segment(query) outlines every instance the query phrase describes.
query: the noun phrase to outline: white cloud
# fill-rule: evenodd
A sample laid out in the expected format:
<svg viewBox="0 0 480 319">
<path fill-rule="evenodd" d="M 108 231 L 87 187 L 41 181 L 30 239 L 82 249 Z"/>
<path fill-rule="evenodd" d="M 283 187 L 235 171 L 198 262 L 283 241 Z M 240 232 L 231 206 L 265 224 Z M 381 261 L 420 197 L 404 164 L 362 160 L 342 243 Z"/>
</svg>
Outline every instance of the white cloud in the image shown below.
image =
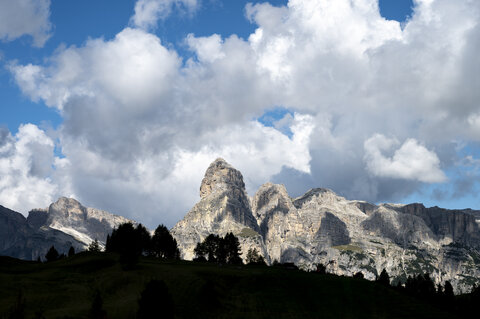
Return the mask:
<svg viewBox="0 0 480 319">
<path fill-rule="evenodd" d="M 206 37 L 187 36 L 186 42 L 197 57 L 183 62 L 174 50 L 164 46 L 158 37 L 141 29 L 125 28 L 114 39 L 89 39 L 84 46 L 59 49 L 44 65 L 11 65 L 10 69 L 18 84 L 26 95 L 61 110 L 64 122 L 58 133 L 65 160 L 56 160 L 54 182 L 86 204 L 124 214 L 152 224 L 167 221 L 171 225 L 180 218 L 197 198 L 198 185 L 208 164 L 218 156 L 224 157 L 243 172 L 250 192 L 259 184 L 270 179 L 286 184 L 292 195 L 298 195 L 310 187 L 329 187 L 347 197 L 375 201 L 393 201 L 417 190 L 422 184 L 446 181 L 443 171 L 456 164 L 456 141 L 478 141 L 478 75 L 480 66 L 478 37 L 480 2 L 440 0 L 416 2 L 415 12 L 402 30 L 399 23 L 380 17 L 377 0 L 290 0 L 287 7 L 276 7 L 266 4 L 248 5 L 246 15 L 259 26 L 247 41 L 234 35 L 224 38 L 216 34 Z M 282 131 L 286 126 L 294 133 L 291 139 L 274 128 L 268 128 L 251 120 L 278 106 L 293 110 L 296 115 L 278 124 Z M 145 11 L 145 18 L 132 19 L 132 25 L 148 29 L 178 2 L 168 1 Z M 394 136 L 405 143 L 401 144 L 384 136 Z"/>
<path fill-rule="evenodd" d="M 205 62 L 209 63 L 213 62 L 218 59 L 225 57 L 225 53 L 222 50 L 222 39 L 218 34 L 214 34 L 208 37 L 198 37 L 196 38 L 193 34 L 189 34 L 186 40 L 189 47 L 192 51 L 196 52 L 198 58 L 201 62 Z"/>
<path fill-rule="evenodd" d="M 171 12 L 174 7 L 181 10 L 185 10 L 190 13 L 194 13 L 199 5 L 199 0 L 138 0 L 135 4 L 134 12 L 135 12 L 130 21 L 133 26 L 148 30 L 155 29 L 157 25 L 158 20 L 165 19 Z"/>
<path fill-rule="evenodd" d="M 437 183 L 446 181 L 446 177 L 440 168 L 440 162 L 436 154 L 418 143 L 415 139 L 407 139 L 394 153 L 393 157 L 388 157 L 383 154 L 384 151 L 391 151 L 394 146 L 399 145 L 397 140 L 388 138 L 378 133 L 364 142 L 365 154 L 365 160 L 368 170 L 376 176 L 413 180 L 429 183 Z"/>
<path fill-rule="evenodd" d="M 42 47 L 49 38 L 50 38 L 52 26 L 49 20 L 50 14 L 50 0 L 0 0 L 0 40 L 11 41 L 24 35 L 28 35 L 32 37 L 34 46 Z"/>
<path fill-rule="evenodd" d="M 37 207 L 43 208 L 48 206 L 52 201 L 57 192 L 56 183 L 50 178 L 53 171 L 52 165 L 55 159 L 53 155 L 54 143 L 45 133 L 36 126 L 32 124 L 27 124 L 19 127 L 18 133 L 14 136 L 7 134 L 3 134 L 3 141 L 0 141 L 0 178 L 0 202 L 2 205 L 25 214 L 31 209 Z"/>
</svg>

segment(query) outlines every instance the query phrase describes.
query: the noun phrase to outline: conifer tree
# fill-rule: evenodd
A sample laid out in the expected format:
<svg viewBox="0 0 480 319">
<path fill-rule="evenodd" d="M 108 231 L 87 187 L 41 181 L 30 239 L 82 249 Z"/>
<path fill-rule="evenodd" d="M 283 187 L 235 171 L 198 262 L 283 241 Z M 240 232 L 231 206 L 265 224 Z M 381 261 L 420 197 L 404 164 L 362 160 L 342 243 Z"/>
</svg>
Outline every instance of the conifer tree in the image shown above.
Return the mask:
<svg viewBox="0 0 480 319">
<path fill-rule="evenodd" d="M 176 241 L 164 225 L 159 225 L 155 231 L 151 241 L 151 254 L 157 257 L 167 259 L 180 259 L 180 252 Z"/>
<path fill-rule="evenodd" d="M 59 254 L 58 252 L 53 245 L 52 245 L 45 256 L 47 262 L 49 262 L 57 260 L 59 258 Z"/>
</svg>

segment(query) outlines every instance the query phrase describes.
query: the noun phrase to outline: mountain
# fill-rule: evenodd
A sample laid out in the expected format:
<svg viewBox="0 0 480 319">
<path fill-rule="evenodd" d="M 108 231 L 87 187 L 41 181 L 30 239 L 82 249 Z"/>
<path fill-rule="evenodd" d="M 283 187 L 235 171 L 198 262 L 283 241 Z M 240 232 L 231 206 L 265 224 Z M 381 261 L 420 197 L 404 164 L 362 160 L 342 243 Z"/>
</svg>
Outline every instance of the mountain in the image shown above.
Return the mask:
<svg viewBox="0 0 480 319">
<path fill-rule="evenodd" d="M 97 239 L 102 247 L 105 243 L 107 235 L 119 224 L 127 222 L 134 222 L 123 217 L 111 214 L 107 212 L 82 206 L 79 202 L 74 199 L 61 197 L 57 202 L 53 203 L 46 209 L 33 209 L 26 218 L 21 214 L 0 206 L 0 255 L 4 255 L 27 260 L 33 260 L 43 256 L 53 244 L 60 253 L 67 253 L 72 245 L 76 251 L 85 249 L 93 240 Z"/>
<path fill-rule="evenodd" d="M 177 223 L 171 231 L 172 235 L 176 238 L 184 259 L 191 260 L 194 256 L 193 251 L 197 243 L 201 241 L 210 234 L 218 234 L 223 236 L 228 232 L 232 232 L 239 236 L 241 246 L 244 257 L 249 248 L 255 248 L 265 256 L 268 256 L 264 242 L 257 221 L 253 215 L 250 200 L 246 192 L 242 174 L 223 160 L 219 159 L 211 164 L 207 170 L 200 187 L 200 195 L 201 199 L 187 214 L 184 219 Z"/>
<path fill-rule="evenodd" d="M 310 190 L 299 198 L 291 198 L 284 186 L 268 183 L 262 185 L 253 198 L 248 198 L 241 173 L 222 159 L 217 159 L 208 168 L 200 188 L 200 200 L 172 230 L 185 259 L 192 259 L 194 246 L 211 233 L 222 235 L 232 231 L 240 240 L 244 259 L 249 248 L 254 247 L 270 262 L 292 262 L 304 269 L 314 269 L 317 264 L 321 263 L 327 266 L 327 272 L 350 276 L 361 271 L 366 278 L 373 280 L 385 267 L 394 283 L 405 280 L 407 276 L 428 272 L 437 284 L 449 280 L 458 292 L 468 292 L 474 284 L 479 284 L 480 266 L 480 211 L 467 210 L 449 210 L 436 207 L 427 208 L 418 203 L 406 205 L 396 204 L 375 205 L 363 201 L 347 200 L 328 189 L 320 188 Z"/>
</svg>

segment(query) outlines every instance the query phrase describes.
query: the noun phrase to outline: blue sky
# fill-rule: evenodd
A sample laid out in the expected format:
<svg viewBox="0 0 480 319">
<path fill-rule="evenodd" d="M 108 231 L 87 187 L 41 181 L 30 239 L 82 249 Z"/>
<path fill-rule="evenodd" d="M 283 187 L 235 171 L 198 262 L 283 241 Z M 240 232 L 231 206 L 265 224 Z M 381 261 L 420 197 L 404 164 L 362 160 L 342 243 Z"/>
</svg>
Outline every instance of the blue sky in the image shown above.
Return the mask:
<svg viewBox="0 0 480 319">
<path fill-rule="evenodd" d="M 477 5 L 463 0 L 453 5 L 445 1 L 380 0 L 378 10 L 375 0 L 335 1 L 331 0 L 295 1 L 147 0 L 132 1 L 96 0 L 42 1 L 28 8 L 18 8 L 7 3 L 1 5 L 19 20 L 32 14 L 40 19 L 25 21 L 26 31 L 17 26 L 0 24 L 0 97 L 0 126 L 5 140 L 0 142 L 0 159 L 5 161 L 3 174 L 16 187 L 0 186 L 0 204 L 25 212 L 30 208 L 44 205 L 59 195 L 74 196 L 88 205 L 115 211 L 153 224 L 162 218 L 172 225 L 196 199 L 196 190 L 206 166 L 217 156 L 224 157 L 243 172 L 251 196 L 261 183 L 271 180 L 285 184 L 294 197 L 313 187 L 328 187 L 349 198 L 373 201 L 417 202 L 451 208 L 480 207 L 477 195 L 480 163 L 480 117 L 475 72 L 478 68 L 475 34 Z M 131 211 L 139 205 L 146 211 L 156 207 L 169 212 L 161 217 Z M 163 11 L 137 12 L 143 3 L 163 6 Z M 467 44 L 459 48 L 458 41 L 447 42 L 461 34 Z M 180 208 L 166 202 L 172 197 L 183 203 Z M 171 195 L 175 188 L 194 195 Z M 125 194 L 131 194 L 130 203 L 124 201 Z M 2 153 L 2 143 L 11 148 Z M 436 13 L 436 22 L 428 17 Z"/>
</svg>

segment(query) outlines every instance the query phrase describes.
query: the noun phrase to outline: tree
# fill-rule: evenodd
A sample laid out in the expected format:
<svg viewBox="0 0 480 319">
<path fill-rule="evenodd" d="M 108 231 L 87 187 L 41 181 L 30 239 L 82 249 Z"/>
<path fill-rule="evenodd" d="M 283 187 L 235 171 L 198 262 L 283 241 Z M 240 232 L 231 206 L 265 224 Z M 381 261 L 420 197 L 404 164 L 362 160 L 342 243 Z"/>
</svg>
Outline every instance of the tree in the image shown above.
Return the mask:
<svg viewBox="0 0 480 319">
<path fill-rule="evenodd" d="M 57 260 L 59 258 L 59 254 L 58 252 L 53 245 L 52 245 L 45 256 L 47 262 L 49 262 Z"/>
<path fill-rule="evenodd" d="M 377 280 L 377 282 L 385 286 L 390 286 L 390 278 L 385 268 L 384 268 L 381 273 Z"/>
<path fill-rule="evenodd" d="M 157 280 L 152 280 L 148 282 L 144 290 L 142 291 L 141 296 L 138 302 L 138 309 L 137 318 L 141 319 L 146 318 L 174 318 L 174 304 L 173 300 L 168 291 L 168 288 L 164 281 Z"/>
<path fill-rule="evenodd" d="M 71 246 L 68 252 L 68 257 L 71 257 L 75 255 L 75 250 L 73 246 Z"/>
<path fill-rule="evenodd" d="M 151 236 L 148 230 L 141 224 L 139 224 L 135 229 L 135 236 L 137 241 L 138 239 L 138 244 L 140 252 L 140 254 L 146 255 L 151 249 Z"/>
<path fill-rule="evenodd" d="M 137 262 L 140 255 L 149 251 L 150 243 L 150 235 L 144 226 L 140 224 L 135 228 L 132 223 L 125 223 L 120 225 L 112 231 L 111 235 L 107 236 L 106 249 L 107 252 L 115 252 L 120 254 L 120 262 L 130 268 Z"/>
<path fill-rule="evenodd" d="M 360 272 L 355 273 L 353 277 L 354 278 L 360 279 L 364 279 L 364 277 L 363 273 L 359 271 Z"/>
<path fill-rule="evenodd" d="M 321 264 L 317 264 L 316 269 L 316 273 L 323 275 L 326 274 L 326 267 L 325 265 L 320 263 Z"/>
<path fill-rule="evenodd" d="M 240 257 L 240 244 L 238 238 L 231 233 L 228 233 L 223 239 L 217 235 L 212 234 L 208 235 L 202 243 L 198 243 L 194 251 L 196 256 L 195 260 L 199 261 L 204 259 L 210 262 L 226 263 L 233 264 L 241 264 L 242 260 Z"/>
<path fill-rule="evenodd" d="M 201 262 L 207 261 L 206 257 L 207 253 L 206 246 L 203 242 L 198 242 L 194 250 L 194 252 L 195 256 L 194 261 L 203 261 Z"/>
<path fill-rule="evenodd" d="M 454 294 L 453 287 L 450 281 L 445 281 L 445 285 L 443 293 L 448 298 L 452 298 L 453 300 Z"/>
<path fill-rule="evenodd" d="M 265 262 L 263 256 L 259 255 L 259 254 L 256 248 L 250 248 L 247 253 L 246 260 L 247 264 L 254 264 L 261 265 L 265 265 Z"/>
<path fill-rule="evenodd" d="M 97 239 L 96 239 L 90 243 L 87 249 L 87 251 L 92 252 L 101 252 L 101 247 L 100 249 L 99 243 Z M 69 251 L 69 255 L 70 257 L 70 253 Z"/>
<path fill-rule="evenodd" d="M 241 252 L 240 244 L 238 238 L 234 236 L 232 232 L 228 233 L 227 233 L 221 242 L 221 246 L 223 246 L 221 252 L 225 253 L 225 261 L 229 264 L 243 264 L 242 260 L 240 256 Z"/>
<path fill-rule="evenodd" d="M 159 225 L 155 231 L 151 241 L 151 254 L 156 257 L 166 259 L 180 259 L 180 252 L 176 241 L 164 225 Z"/>
</svg>

